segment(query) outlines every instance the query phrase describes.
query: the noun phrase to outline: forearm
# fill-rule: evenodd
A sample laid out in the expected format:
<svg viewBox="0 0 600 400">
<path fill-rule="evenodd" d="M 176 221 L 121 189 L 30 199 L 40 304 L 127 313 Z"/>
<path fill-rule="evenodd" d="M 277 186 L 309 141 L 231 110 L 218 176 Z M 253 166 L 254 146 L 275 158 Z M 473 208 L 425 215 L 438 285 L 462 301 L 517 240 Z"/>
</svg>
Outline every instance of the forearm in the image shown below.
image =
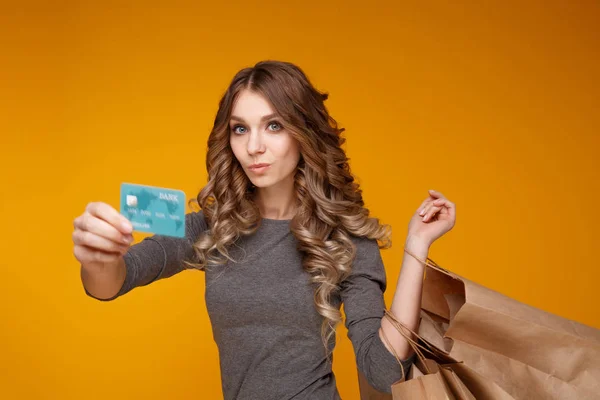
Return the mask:
<svg viewBox="0 0 600 400">
<path fill-rule="evenodd" d="M 402 267 L 391 306 L 390 311 L 402 324 L 416 332 L 419 324 L 423 283 L 424 265 L 419 261 L 410 255 L 404 252 Z M 406 339 L 396 330 L 386 317 L 382 317 L 381 328 L 400 359 L 405 359 L 412 355 L 413 351 Z M 429 249 L 429 245 L 417 239 L 413 239 L 409 237 L 405 244 L 406 249 L 422 260 L 427 260 Z M 389 350 L 394 353 L 389 347 L 382 335 L 380 330 L 380 334 L 384 343 Z"/>
<path fill-rule="evenodd" d="M 120 257 L 114 264 L 106 263 L 97 263 L 85 265 L 81 264 L 81 279 L 84 287 L 89 293 L 98 298 L 103 299 L 107 299 L 112 297 L 119 292 L 125 280 L 126 274 L 126 265 L 123 257 Z"/>
</svg>

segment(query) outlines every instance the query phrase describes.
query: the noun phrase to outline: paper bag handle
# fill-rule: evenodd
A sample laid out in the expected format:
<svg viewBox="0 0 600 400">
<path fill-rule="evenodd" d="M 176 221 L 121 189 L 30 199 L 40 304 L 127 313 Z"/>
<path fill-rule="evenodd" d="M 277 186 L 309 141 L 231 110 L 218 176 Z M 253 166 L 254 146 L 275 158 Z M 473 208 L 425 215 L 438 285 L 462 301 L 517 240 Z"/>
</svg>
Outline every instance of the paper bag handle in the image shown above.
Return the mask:
<svg viewBox="0 0 600 400">
<path fill-rule="evenodd" d="M 437 264 L 434 260 L 428 257 L 424 262 L 421 258 L 420 258 L 416 256 L 404 247 L 404 251 L 411 256 L 426 266 L 431 267 L 431 268 L 447 274 L 451 274 L 451 272 Z"/>
<path fill-rule="evenodd" d="M 417 342 L 414 341 L 409 335 L 404 332 L 404 328 L 429 347 L 431 346 L 430 344 L 409 328 L 403 324 L 392 314 L 386 309 L 384 309 L 385 315 L 393 326 L 407 341 L 429 374 L 431 373 L 425 361 L 425 357 L 421 351 L 421 349 L 431 354 L 435 357 L 438 355 L 432 350 L 423 346 Z M 447 274 L 452 274 L 447 270 L 440 266 L 432 259 L 428 257 L 425 261 L 422 260 L 404 247 L 404 251 L 417 260 L 426 266 L 444 273 Z M 404 376 L 404 368 L 401 361 L 394 348 L 390 343 L 385 332 L 385 330 L 381 329 L 383 338 L 401 367 L 402 372 L 402 376 Z"/>
<path fill-rule="evenodd" d="M 415 352 L 422 362 L 421 357 L 425 358 L 423 354 L 420 350 L 422 350 L 434 356 L 435 357 L 439 357 L 438 353 L 436 352 L 437 348 L 424 339 L 417 333 L 413 331 L 407 327 L 401 322 L 388 310 L 384 308 L 385 317 L 387 317 L 390 322 L 396 329 L 408 342 L 411 347 Z M 394 348 L 390 344 L 382 328 L 384 339 L 398 360 L 400 360 L 395 353 Z M 404 330 L 408 331 L 424 344 L 426 345 L 426 347 L 415 341 L 406 333 L 405 334 Z M 430 373 L 429 369 L 427 372 Z"/>
<path fill-rule="evenodd" d="M 424 366 L 426 370 L 427 374 L 432 374 L 425 360 L 425 357 L 421 350 L 421 349 L 435 356 L 437 355 L 431 350 L 423 346 L 417 342 L 412 339 L 408 334 L 404 332 L 404 328 L 414 335 L 419 339 L 422 339 L 418 334 L 414 332 L 399 321 L 388 310 L 384 310 L 385 312 L 385 317 L 387 317 L 392 325 L 404 338 L 408 343 Z M 403 376 L 404 376 L 404 370 L 401 362 L 396 352 L 394 347 L 390 344 L 389 340 L 386 335 L 384 330 L 382 328 L 382 334 L 385 341 L 388 346 L 391 350 L 401 367 Z M 429 346 L 431 346 L 427 342 L 423 342 Z"/>
<path fill-rule="evenodd" d="M 416 342 L 403 331 L 404 328 L 409 331 L 429 347 L 432 345 L 425 341 L 416 333 L 402 323 L 390 312 L 386 308 L 385 315 L 402 336 L 407 340 L 415 352 L 425 368 L 428 374 L 431 374 L 431 370 L 429 369 L 428 364 L 425 360 L 423 353 L 418 348 L 425 350 L 435 356 L 437 355 L 429 349 L 424 347 Z M 395 350 L 391 345 L 388 340 L 384 330 L 382 329 L 383 336 L 386 342 L 391 349 L 394 355 L 400 364 L 401 366 L 403 377 L 404 375 L 404 370 Z M 456 385 L 461 391 L 462 398 L 468 398 L 463 388 L 455 374 L 453 372 L 451 375 Z"/>
</svg>

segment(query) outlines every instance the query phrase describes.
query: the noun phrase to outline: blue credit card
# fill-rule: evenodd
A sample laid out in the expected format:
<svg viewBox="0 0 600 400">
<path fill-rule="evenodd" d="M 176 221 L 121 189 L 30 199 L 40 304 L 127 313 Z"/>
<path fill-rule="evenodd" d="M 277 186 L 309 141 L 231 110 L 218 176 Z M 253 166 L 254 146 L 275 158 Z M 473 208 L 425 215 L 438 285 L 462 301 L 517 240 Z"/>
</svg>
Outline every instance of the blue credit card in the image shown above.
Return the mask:
<svg viewBox="0 0 600 400">
<path fill-rule="evenodd" d="M 134 230 L 168 236 L 181 237 L 185 237 L 185 211 L 186 197 L 183 191 L 152 186 L 126 183 L 122 183 L 120 197 L 120 213 L 126 217 L 132 224 Z"/>
</svg>

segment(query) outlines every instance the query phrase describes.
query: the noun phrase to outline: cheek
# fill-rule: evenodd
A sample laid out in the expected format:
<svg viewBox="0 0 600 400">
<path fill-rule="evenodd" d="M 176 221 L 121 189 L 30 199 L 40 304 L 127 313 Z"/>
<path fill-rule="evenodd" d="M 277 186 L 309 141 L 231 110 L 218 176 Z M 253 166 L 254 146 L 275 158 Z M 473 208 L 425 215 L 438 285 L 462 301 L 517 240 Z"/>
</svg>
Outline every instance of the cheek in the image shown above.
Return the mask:
<svg viewBox="0 0 600 400">
<path fill-rule="evenodd" d="M 293 169 L 297 166 L 300 156 L 299 146 L 296 141 L 290 138 L 285 145 L 285 148 L 283 148 L 281 153 L 282 157 L 286 160 L 285 164 L 288 169 Z"/>
<path fill-rule="evenodd" d="M 239 161 L 241 153 L 240 154 L 240 150 L 242 145 L 239 140 L 231 140 L 230 138 L 230 146 L 232 151 L 234 155 L 238 160 Z"/>
<path fill-rule="evenodd" d="M 290 159 L 294 160 L 294 165 L 296 165 L 300 158 L 300 148 L 298 142 L 292 139 L 292 143 L 290 145 L 290 150 L 289 155 Z"/>
<path fill-rule="evenodd" d="M 280 155 L 285 157 L 291 159 L 295 158 L 299 152 L 299 148 L 297 143 L 294 139 L 288 136 L 278 144 L 278 151 Z"/>
</svg>

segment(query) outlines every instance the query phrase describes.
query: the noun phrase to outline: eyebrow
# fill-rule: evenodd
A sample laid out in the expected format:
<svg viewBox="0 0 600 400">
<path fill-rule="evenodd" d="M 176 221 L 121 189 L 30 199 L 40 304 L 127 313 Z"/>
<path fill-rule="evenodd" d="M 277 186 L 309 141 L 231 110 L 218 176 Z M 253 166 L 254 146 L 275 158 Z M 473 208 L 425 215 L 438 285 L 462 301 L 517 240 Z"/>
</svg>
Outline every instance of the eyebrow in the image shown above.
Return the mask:
<svg viewBox="0 0 600 400">
<path fill-rule="evenodd" d="M 263 121 L 277 117 L 279 117 L 279 114 L 275 113 L 271 113 L 273 114 L 266 115 L 261 118 L 261 122 Z M 241 122 L 245 122 L 243 118 L 236 116 L 232 115 L 231 118 L 231 120 L 236 120 Z"/>
</svg>

